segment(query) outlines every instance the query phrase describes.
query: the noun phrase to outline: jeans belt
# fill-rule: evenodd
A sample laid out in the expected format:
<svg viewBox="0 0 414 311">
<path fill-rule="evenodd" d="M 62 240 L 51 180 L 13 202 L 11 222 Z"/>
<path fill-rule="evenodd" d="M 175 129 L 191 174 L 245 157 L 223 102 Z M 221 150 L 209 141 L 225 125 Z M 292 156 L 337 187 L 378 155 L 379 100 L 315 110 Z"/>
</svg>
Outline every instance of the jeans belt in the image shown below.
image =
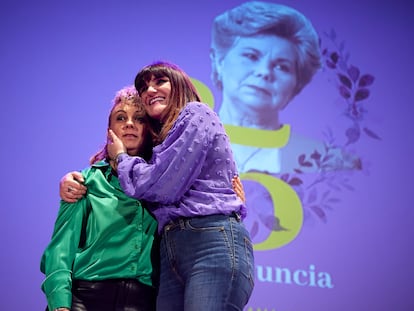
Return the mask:
<svg viewBox="0 0 414 311">
<path fill-rule="evenodd" d="M 189 217 L 179 217 L 172 220 L 167 224 L 164 227 L 164 231 L 167 231 L 175 228 L 179 226 L 183 227 L 186 221 L 193 219 L 204 218 L 222 216 L 224 220 L 224 218 L 234 218 L 239 222 L 241 221 L 241 217 L 239 213 L 234 211 L 232 213 L 228 215 L 222 214 L 215 214 L 199 216 Z"/>
</svg>

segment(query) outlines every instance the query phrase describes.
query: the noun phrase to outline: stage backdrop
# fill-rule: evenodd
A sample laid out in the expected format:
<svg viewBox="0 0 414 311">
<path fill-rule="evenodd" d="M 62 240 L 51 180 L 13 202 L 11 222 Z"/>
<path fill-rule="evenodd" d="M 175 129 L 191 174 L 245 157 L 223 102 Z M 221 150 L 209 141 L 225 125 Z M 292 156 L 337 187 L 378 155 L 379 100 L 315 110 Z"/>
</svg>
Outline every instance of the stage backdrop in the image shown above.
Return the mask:
<svg viewBox="0 0 414 311">
<path fill-rule="evenodd" d="M 196 82 L 205 100 L 220 113 L 231 137 L 246 191 L 249 214 L 246 223 L 253 237 L 255 250 L 256 286 L 246 310 L 300 311 L 331 310 L 414 310 L 413 282 L 414 274 L 413 228 L 414 212 L 411 200 L 413 165 L 413 102 L 411 88 L 413 65 L 412 6 L 409 1 L 357 1 L 287 0 L 282 3 L 300 11 L 311 21 L 318 34 L 323 53 L 321 67 L 307 86 L 287 104 L 277 117 L 285 132 L 240 122 L 230 117 L 245 109 L 224 110 L 224 92 L 213 82 L 210 54 L 212 25 L 215 17 L 245 2 L 240 0 L 164 1 L 112 0 L 104 1 L 64 0 L 54 1 L 5 0 L 0 3 L 0 63 L 2 110 L 0 116 L 2 133 L 0 158 L 3 172 L 0 190 L 2 203 L 1 225 L 0 310 L 43 310 L 47 302 L 40 288 L 43 277 L 39 270 L 40 258 L 50 239 L 59 206 L 58 182 L 66 172 L 87 167 L 89 158 L 105 141 L 107 116 L 115 91 L 132 83 L 137 70 L 147 63 L 161 59 L 178 63 Z M 237 78 L 238 72 L 222 72 L 221 78 Z M 291 163 L 284 168 L 283 159 Z"/>
</svg>

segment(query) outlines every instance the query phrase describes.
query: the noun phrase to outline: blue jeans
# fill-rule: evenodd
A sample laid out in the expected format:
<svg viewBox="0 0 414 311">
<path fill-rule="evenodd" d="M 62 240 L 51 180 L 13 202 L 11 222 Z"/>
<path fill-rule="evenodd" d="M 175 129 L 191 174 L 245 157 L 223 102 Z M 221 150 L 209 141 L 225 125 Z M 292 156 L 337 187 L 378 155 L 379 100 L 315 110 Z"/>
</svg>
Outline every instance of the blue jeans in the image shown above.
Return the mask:
<svg viewBox="0 0 414 311">
<path fill-rule="evenodd" d="M 163 230 L 160 249 L 161 265 L 160 286 L 157 301 L 157 310 L 164 311 L 210 311 L 214 310 L 221 311 L 241 311 L 247 303 L 251 295 L 254 285 L 254 261 L 252 244 L 248 233 L 238 215 L 227 216 L 223 215 L 213 215 L 193 218 L 181 218 L 165 226 Z"/>
</svg>

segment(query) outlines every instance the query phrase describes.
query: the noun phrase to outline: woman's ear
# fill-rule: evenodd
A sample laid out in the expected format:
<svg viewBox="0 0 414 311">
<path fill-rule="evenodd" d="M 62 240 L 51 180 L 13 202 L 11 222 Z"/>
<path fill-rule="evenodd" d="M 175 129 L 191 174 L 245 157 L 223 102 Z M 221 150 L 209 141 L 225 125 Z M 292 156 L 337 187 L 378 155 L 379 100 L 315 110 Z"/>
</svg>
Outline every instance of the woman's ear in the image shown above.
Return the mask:
<svg viewBox="0 0 414 311">
<path fill-rule="evenodd" d="M 215 52 L 214 48 L 210 48 L 209 54 L 210 58 L 210 59 L 213 63 L 215 60 Z"/>
<path fill-rule="evenodd" d="M 210 48 L 211 71 L 211 76 L 214 83 L 220 90 L 222 87 L 222 69 L 223 57 L 220 56 L 214 48 Z"/>
<path fill-rule="evenodd" d="M 222 66 L 222 57 L 220 57 L 214 48 L 210 48 L 210 58 L 213 71 L 214 72 L 216 73 L 219 78 L 221 76 Z"/>
</svg>

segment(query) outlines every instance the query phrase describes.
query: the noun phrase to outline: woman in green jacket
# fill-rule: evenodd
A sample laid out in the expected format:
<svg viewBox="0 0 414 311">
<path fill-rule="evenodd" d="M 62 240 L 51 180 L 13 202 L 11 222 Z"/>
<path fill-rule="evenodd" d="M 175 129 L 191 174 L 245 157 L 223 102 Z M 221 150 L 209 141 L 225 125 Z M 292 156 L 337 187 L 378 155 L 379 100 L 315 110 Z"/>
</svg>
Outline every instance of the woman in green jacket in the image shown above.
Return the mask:
<svg viewBox="0 0 414 311">
<path fill-rule="evenodd" d="M 119 184 L 115 165 L 107 156 L 106 145 L 90 159 L 91 166 L 82 171 L 84 183 L 88 190 L 86 196 L 74 203 L 61 202 L 52 238 L 41 259 L 41 271 L 46 275 L 41 287 L 47 298 L 49 310 L 95 311 L 116 310 L 146 311 L 155 310 L 157 279 L 157 262 L 158 250 L 156 229 L 158 224 L 151 214 L 146 210 L 141 202 L 125 195 Z M 149 159 L 151 148 L 151 140 L 144 111 L 139 102 L 139 98 L 134 87 L 129 85 L 116 93 L 109 117 L 108 128 L 116 132 L 126 146 L 129 155 L 139 155 Z"/>
</svg>

